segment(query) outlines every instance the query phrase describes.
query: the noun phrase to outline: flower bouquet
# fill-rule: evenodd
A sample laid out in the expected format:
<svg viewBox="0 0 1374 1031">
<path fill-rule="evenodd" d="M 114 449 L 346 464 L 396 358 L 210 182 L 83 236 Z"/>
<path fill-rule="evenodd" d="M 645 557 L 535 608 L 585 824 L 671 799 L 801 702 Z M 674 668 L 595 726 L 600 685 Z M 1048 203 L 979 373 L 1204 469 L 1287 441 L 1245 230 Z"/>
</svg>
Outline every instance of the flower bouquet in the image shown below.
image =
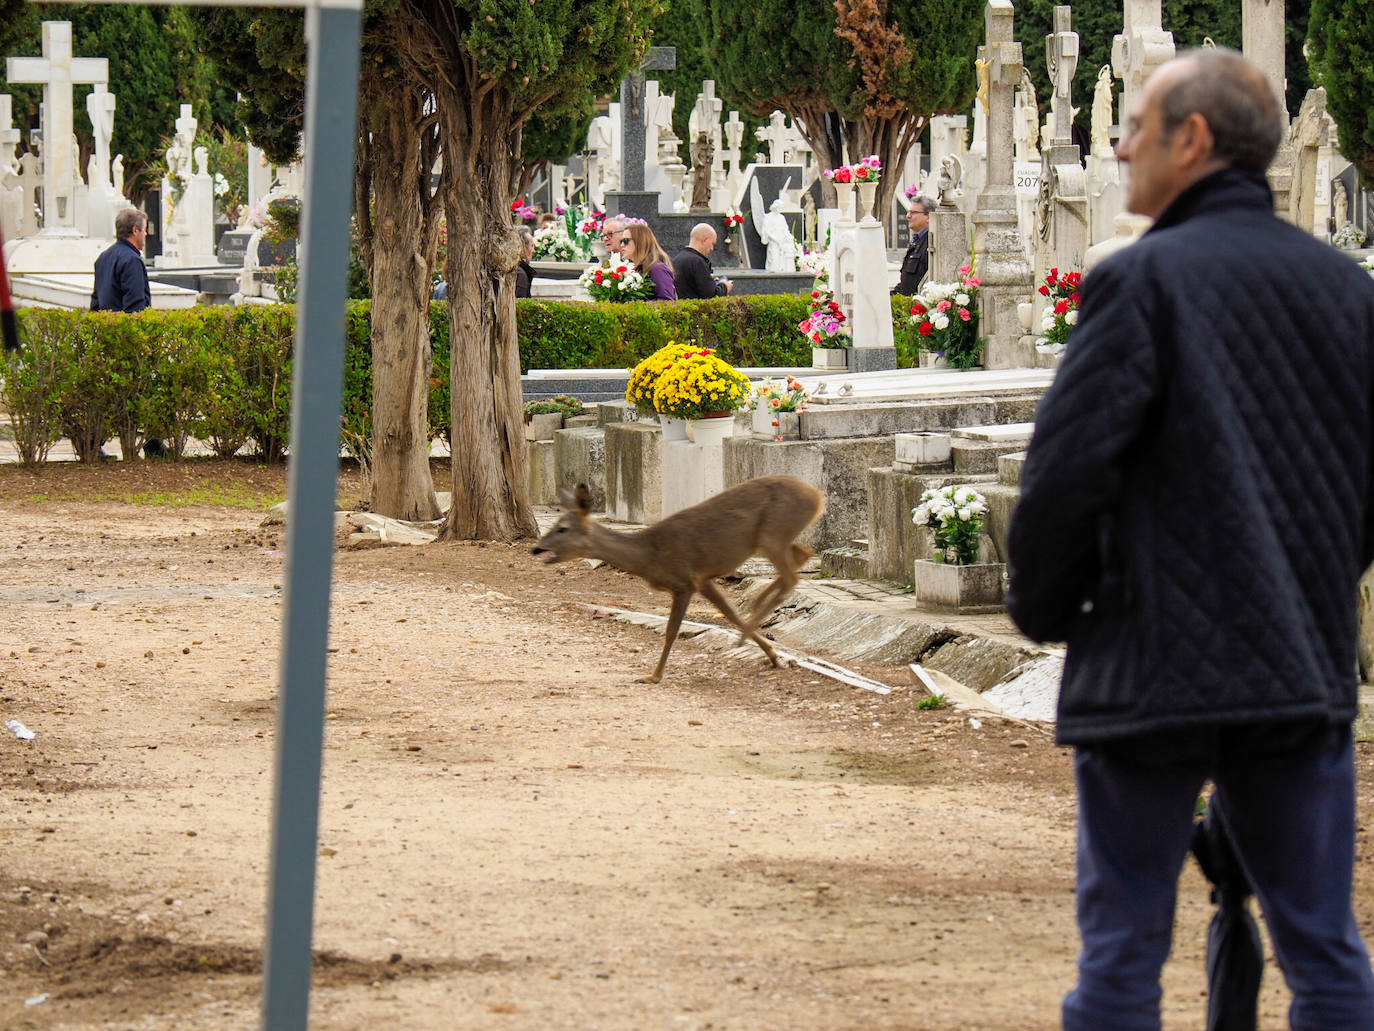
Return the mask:
<svg viewBox="0 0 1374 1031">
<path fill-rule="evenodd" d="M 920 293 L 914 298 L 909 321 L 918 327 L 922 347 L 934 354 L 943 356 L 953 368 L 964 370 L 976 367 L 981 359 L 982 342 L 978 337 L 977 293 L 981 281 L 972 274 L 972 266 L 966 265 L 960 268 L 960 282 L 946 284 L 927 282 Z"/>
<path fill-rule="evenodd" d="M 810 339 L 814 347 L 827 348 L 847 348 L 852 346 L 851 331 L 842 308 L 827 291 L 813 290 L 811 296 L 814 307 L 808 317 L 798 324 L 798 330 Z"/>
<path fill-rule="evenodd" d="M 535 260 L 548 261 L 568 262 L 581 260 L 582 256 L 581 248 L 563 231 L 562 223 L 556 223 L 537 230 L 534 235 L 534 249 L 533 256 Z"/>
<path fill-rule="evenodd" d="M 767 378 L 756 391 L 754 431 L 765 436 L 770 427 L 775 442 L 785 440 L 785 433 L 797 436 L 798 417 L 796 413 L 806 410 L 811 396 L 798 380 L 789 374 L 784 385 Z M 784 427 L 784 419 L 788 425 Z"/>
<path fill-rule="evenodd" d="M 1080 299 L 1079 288 L 1082 278 L 1081 272 L 1061 272 L 1056 268 L 1051 268 L 1038 292 L 1050 301 L 1042 314 L 1041 334 L 1036 340 L 1037 345 L 1052 346 L 1061 351 L 1077 321 Z"/>
<path fill-rule="evenodd" d="M 687 350 L 676 360 L 666 366 L 655 381 L 653 407 L 658 413 L 674 418 L 693 419 L 710 418 L 748 406 L 754 397 L 749 379 L 707 348 Z"/>
<path fill-rule="evenodd" d="M 875 183 L 880 181 L 882 172 L 882 164 L 877 154 L 866 157 L 854 165 L 842 165 L 832 169 L 823 170 L 824 177 L 838 183 L 862 183 L 866 182 Z"/>
<path fill-rule="evenodd" d="M 739 210 L 731 206 L 726 208 L 723 216 L 724 230 L 724 236 L 723 243 L 727 248 L 733 246 L 733 232 L 744 223 L 745 217 Z"/>
<path fill-rule="evenodd" d="M 641 361 L 632 369 L 624 399 L 643 415 L 653 414 L 655 385 L 659 376 L 687 353 L 703 350 L 697 347 L 670 342 Z"/>
<path fill-rule="evenodd" d="M 510 209 L 513 221 L 518 224 L 537 221 L 539 213 L 537 209 L 522 199 L 518 199 L 511 202 Z"/>
<path fill-rule="evenodd" d="M 978 562 L 983 519 L 988 510 L 985 498 L 970 486 L 949 486 L 925 491 L 921 496 L 920 503 L 912 512 L 913 524 L 933 530 L 937 562 L 949 562 L 951 552 L 956 565 L 972 565 Z"/>
<path fill-rule="evenodd" d="M 609 264 L 588 270 L 579 277 L 579 283 L 595 301 L 624 302 L 647 299 L 653 297 L 653 283 L 630 265 L 619 262 Z"/>
</svg>

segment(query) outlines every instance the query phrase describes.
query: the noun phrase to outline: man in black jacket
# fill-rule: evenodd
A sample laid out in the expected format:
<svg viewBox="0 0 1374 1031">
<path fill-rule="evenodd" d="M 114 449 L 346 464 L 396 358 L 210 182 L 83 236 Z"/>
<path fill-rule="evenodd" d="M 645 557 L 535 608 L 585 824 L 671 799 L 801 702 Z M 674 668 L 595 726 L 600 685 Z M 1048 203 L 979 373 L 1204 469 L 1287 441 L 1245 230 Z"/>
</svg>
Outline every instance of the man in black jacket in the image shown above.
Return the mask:
<svg viewBox="0 0 1374 1031">
<path fill-rule="evenodd" d="M 141 251 L 146 235 L 147 215 L 131 207 L 120 210 L 115 219 L 116 242 L 99 255 L 94 266 L 94 286 L 90 306 L 91 310 L 106 310 L 136 313 L 151 306 L 150 284 Z"/>
<path fill-rule="evenodd" d="M 919 196 L 912 199 L 906 216 L 911 235 L 911 242 L 903 257 L 899 282 L 892 292 L 906 296 L 914 296 L 920 292 L 920 287 L 927 274 L 929 261 L 929 236 L 930 214 L 934 207 L 934 201 Z"/>
<path fill-rule="evenodd" d="M 1159 1029 L 1160 971 L 1170 948 L 1178 875 L 1188 848 L 1195 803 L 1206 779 L 1214 782 L 1229 836 L 1256 891 L 1292 998 L 1293 1029 L 1374 1029 L 1374 975 L 1351 908 L 1354 831 L 1353 718 L 1357 712 L 1356 586 L 1374 551 L 1374 283 L 1354 262 L 1274 216 L 1265 172 L 1282 136 L 1282 110 L 1261 74 L 1232 51 L 1192 51 L 1162 66 L 1146 85 L 1117 151 L 1129 168 L 1127 208 L 1157 220 L 1144 238 L 1110 258 L 1084 280 L 1079 322 L 1052 387 L 1040 405 L 1009 537 L 1011 615 L 1030 638 L 1068 641 L 1056 733 L 1074 747 L 1079 800 L 1078 919 L 1083 942 L 1077 986 L 1064 1002 L 1064 1028 Z"/>
<path fill-rule="evenodd" d="M 687 247 L 672 259 L 677 299 L 703 299 L 726 295 L 733 289 L 733 283 L 726 278 L 716 279 L 713 275 L 713 268 L 709 258 L 718 237 L 714 227 L 701 222 L 692 229 Z"/>
</svg>

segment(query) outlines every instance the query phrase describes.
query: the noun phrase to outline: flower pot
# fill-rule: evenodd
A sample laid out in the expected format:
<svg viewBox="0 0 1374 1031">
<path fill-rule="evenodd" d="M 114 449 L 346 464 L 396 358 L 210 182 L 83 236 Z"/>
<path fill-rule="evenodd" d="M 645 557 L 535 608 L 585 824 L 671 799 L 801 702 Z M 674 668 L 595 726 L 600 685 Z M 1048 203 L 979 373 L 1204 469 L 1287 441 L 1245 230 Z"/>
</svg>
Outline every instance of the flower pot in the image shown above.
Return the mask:
<svg viewBox="0 0 1374 1031">
<path fill-rule="evenodd" d="M 859 201 L 859 220 L 866 223 L 871 223 L 877 221 L 873 214 L 875 205 L 878 186 L 878 182 L 861 182 L 857 184 Z"/>
<path fill-rule="evenodd" d="M 833 370 L 849 368 L 849 350 L 845 348 L 828 348 L 812 347 L 813 369 Z"/>
<path fill-rule="evenodd" d="M 688 441 L 687 426 L 687 420 L 659 414 L 658 416 L 662 430 L 662 442 L 683 441 Z"/>
<path fill-rule="evenodd" d="M 920 351 L 918 359 L 920 368 L 928 368 L 949 369 L 951 366 L 948 360 L 943 354 L 927 351 Z"/>
<path fill-rule="evenodd" d="M 733 413 L 728 412 L 710 417 L 686 420 L 686 432 L 689 439 L 698 445 L 721 444 L 726 437 L 733 435 L 734 425 Z"/>
<path fill-rule="evenodd" d="M 1002 607 L 1005 563 L 984 563 L 969 565 L 957 565 L 919 559 L 914 562 L 913 581 L 915 596 L 919 603 L 962 613 L 996 611 Z"/>
<path fill-rule="evenodd" d="M 554 433 L 563 427 L 564 416 L 562 412 L 532 414 L 525 425 L 525 436 L 528 441 L 548 441 L 554 439 Z"/>
<path fill-rule="evenodd" d="M 854 184 L 835 182 L 834 186 L 837 194 L 839 215 L 837 221 L 846 222 L 851 222 L 855 220 L 854 211 Z"/>
<path fill-rule="evenodd" d="M 800 414 L 796 412 L 778 411 L 765 407 L 760 407 L 753 410 L 751 429 L 755 436 L 774 439 L 780 436 L 786 439 L 800 439 Z M 775 420 L 778 425 L 774 425 Z"/>
</svg>

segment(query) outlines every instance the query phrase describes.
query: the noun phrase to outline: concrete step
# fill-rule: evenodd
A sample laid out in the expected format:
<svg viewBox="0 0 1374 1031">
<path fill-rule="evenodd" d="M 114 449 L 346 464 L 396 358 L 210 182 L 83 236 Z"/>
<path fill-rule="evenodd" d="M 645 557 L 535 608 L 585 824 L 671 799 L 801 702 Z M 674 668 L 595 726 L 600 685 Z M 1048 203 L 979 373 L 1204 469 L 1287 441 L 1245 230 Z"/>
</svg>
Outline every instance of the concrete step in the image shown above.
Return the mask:
<svg viewBox="0 0 1374 1031">
<path fill-rule="evenodd" d="M 1004 455 L 1024 450 L 1025 442 L 1002 443 L 954 438 L 951 442 L 951 458 L 953 470 L 961 474 L 1000 474 L 999 460 Z"/>
<path fill-rule="evenodd" d="M 1021 478 L 1021 473 L 1025 460 L 1025 451 L 1019 451 L 1014 453 L 1001 455 L 997 461 L 997 470 L 1000 482 L 1007 486 L 1019 486 Z"/>
<path fill-rule="evenodd" d="M 866 545 L 851 544 L 824 550 L 820 555 L 820 575 L 824 577 L 832 577 L 850 580 L 869 580 L 869 553 Z"/>
</svg>

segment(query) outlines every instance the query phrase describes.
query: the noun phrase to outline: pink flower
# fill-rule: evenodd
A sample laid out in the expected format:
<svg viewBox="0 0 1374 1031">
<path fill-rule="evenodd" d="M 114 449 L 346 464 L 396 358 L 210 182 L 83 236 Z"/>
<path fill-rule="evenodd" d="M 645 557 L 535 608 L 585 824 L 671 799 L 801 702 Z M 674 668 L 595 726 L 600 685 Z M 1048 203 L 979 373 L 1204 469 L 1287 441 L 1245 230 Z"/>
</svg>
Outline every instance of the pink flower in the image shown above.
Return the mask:
<svg viewBox="0 0 1374 1031">
<path fill-rule="evenodd" d="M 981 280 L 977 277 L 970 276 L 966 280 L 966 285 L 977 287 L 981 285 Z"/>
<path fill-rule="evenodd" d="M 947 299 L 939 301 L 936 307 L 938 312 L 946 312 L 954 306 L 951 301 Z"/>
<path fill-rule="evenodd" d="M 971 321 L 971 312 L 966 308 L 961 308 L 959 311 L 959 316 L 963 322 L 967 322 Z"/>
<path fill-rule="evenodd" d="M 834 175 L 834 181 L 842 183 L 849 183 L 853 181 L 852 173 L 850 168 L 846 166 L 835 170 Z"/>
<path fill-rule="evenodd" d="M 781 404 L 781 400 L 777 398 L 770 398 L 770 407 L 776 409 L 780 408 Z"/>
<path fill-rule="evenodd" d="M 811 332 L 812 326 L 812 320 L 808 319 L 798 324 L 798 328 L 803 334 L 807 334 Z"/>
<path fill-rule="evenodd" d="M 961 276 L 965 276 L 972 272 L 972 266 L 968 264 L 965 265 L 960 266 L 958 270 Z"/>
</svg>

